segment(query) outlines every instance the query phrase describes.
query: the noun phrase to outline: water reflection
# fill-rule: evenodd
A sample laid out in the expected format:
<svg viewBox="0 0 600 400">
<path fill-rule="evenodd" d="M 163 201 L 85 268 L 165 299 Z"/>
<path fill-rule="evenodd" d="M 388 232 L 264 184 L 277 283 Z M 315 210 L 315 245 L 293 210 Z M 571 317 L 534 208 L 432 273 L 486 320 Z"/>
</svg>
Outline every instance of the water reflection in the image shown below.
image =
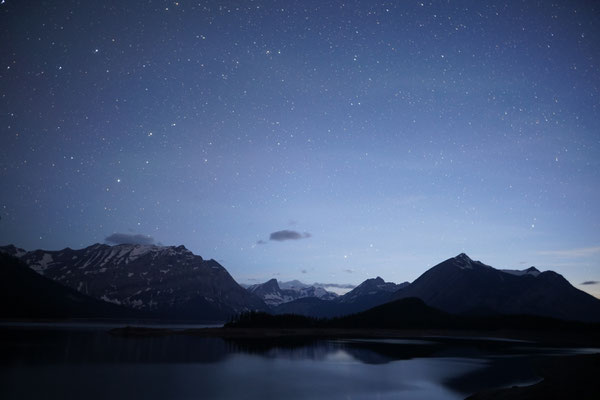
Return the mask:
<svg viewBox="0 0 600 400">
<path fill-rule="evenodd" d="M 538 349 L 532 344 L 492 341 L 465 341 L 435 338 L 430 340 L 312 340 L 305 339 L 259 340 L 227 340 L 180 335 L 157 337 L 127 338 L 113 336 L 102 330 L 59 330 L 21 329 L 0 328 L 0 397 L 4 399 L 21 398 L 82 398 L 95 399 L 168 398 L 173 399 L 236 398 L 344 398 L 396 398 L 400 395 L 410 398 L 460 398 L 482 389 L 537 381 L 529 362 L 538 353 L 548 353 L 551 349 Z"/>
</svg>

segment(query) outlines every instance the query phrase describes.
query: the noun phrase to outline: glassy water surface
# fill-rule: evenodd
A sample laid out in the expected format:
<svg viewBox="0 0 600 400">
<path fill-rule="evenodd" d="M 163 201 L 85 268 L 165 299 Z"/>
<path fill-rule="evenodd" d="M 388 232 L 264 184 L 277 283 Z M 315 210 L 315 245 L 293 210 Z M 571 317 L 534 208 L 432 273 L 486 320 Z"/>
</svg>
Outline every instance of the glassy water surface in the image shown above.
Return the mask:
<svg viewBox="0 0 600 400">
<path fill-rule="evenodd" d="M 377 340 L 227 340 L 180 335 L 159 337 L 125 338 L 110 335 L 105 328 L 85 326 L 51 329 L 41 326 L 0 327 L 0 398 L 5 399 L 325 399 L 460 399 L 485 388 L 532 383 L 540 379 L 532 372 L 530 361 L 534 355 L 558 353 L 566 350 L 540 349 L 525 343 L 483 340 L 479 342 L 461 341 L 440 342 L 439 338 L 412 340 L 403 339 Z"/>
</svg>

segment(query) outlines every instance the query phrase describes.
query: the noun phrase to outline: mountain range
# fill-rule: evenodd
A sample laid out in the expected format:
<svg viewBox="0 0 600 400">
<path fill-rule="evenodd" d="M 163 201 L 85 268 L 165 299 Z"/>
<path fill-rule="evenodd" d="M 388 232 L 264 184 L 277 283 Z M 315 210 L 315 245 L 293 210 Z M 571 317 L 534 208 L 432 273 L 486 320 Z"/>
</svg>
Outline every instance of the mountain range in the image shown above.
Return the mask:
<svg viewBox="0 0 600 400">
<path fill-rule="evenodd" d="M 205 260 L 189 251 L 183 246 L 162 246 L 131 244 L 114 245 L 97 244 L 78 250 L 67 248 L 57 251 L 36 250 L 28 252 L 13 246 L 0 247 L 0 251 L 15 256 L 41 275 L 53 281 L 96 299 L 160 316 L 177 319 L 191 319 L 222 320 L 243 311 L 269 309 L 263 301 L 237 284 L 226 270 L 214 260 Z"/>
<path fill-rule="evenodd" d="M 327 300 L 311 297 L 303 298 L 281 304 L 273 309 L 273 313 L 278 314 L 295 314 L 320 318 L 328 318 L 357 313 L 387 302 L 391 300 L 394 293 L 409 285 L 408 281 L 398 285 L 391 282 L 386 282 L 380 277 L 368 279 L 349 292 L 343 295 L 328 301 Z"/>
<path fill-rule="evenodd" d="M 8 254 L 1 259 L 0 274 L 7 293 L 16 298 L 16 292 L 9 287 L 13 281 L 23 284 L 34 279 L 42 292 L 57 293 L 57 288 L 70 289 L 69 293 L 62 291 L 56 298 L 79 296 L 79 304 L 89 303 L 90 310 L 96 310 L 99 303 L 113 305 L 115 315 L 127 310 L 161 319 L 196 320 L 225 320 L 240 313 L 250 311 L 262 311 L 274 314 L 295 314 L 320 318 L 328 318 L 354 314 L 395 301 L 408 298 L 419 298 L 428 306 L 455 315 L 490 315 L 525 314 L 579 321 L 600 322 L 600 300 L 575 288 L 563 276 L 551 271 L 540 271 L 533 267 L 521 271 L 496 269 L 462 254 L 444 261 L 428 270 L 412 283 L 394 284 L 379 277 L 367 280 L 346 294 L 338 296 L 316 285 L 308 285 L 293 281 L 281 284 L 273 279 L 246 289 L 237 284 L 222 265 L 213 260 L 206 260 L 181 246 L 163 246 L 126 244 L 113 246 L 97 244 L 80 250 L 66 248 L 58 251 L 37 250 L 28 252 L 11 245 L 0 247 L 0 253 Z M 48 296 L 38 296 L 26 287 L 21 289 L 28 294 L 30 303 L 48 301 Z M 15 265 L 38 274 L 15 274 Z M 61 304 L 62 309 L 72 310 L 69 305 Z M 15 316 L 4 311 L 1 316 Z M 97 311 L 90 311 L 90 316 L 98 315 Z M 17 265 L 11 259 L 20 261 Z"/>
<path fill-rule="evenodd" d="M 332 300 L 339 296 L 320 287 L 306 285 L 298 281 L 287 283 L 287 288 L 281 288 L 276 279 L 272 279 L 264 283 L 248 286 L 247 290 L 261 298 L 268 306 L 273 307 L 298 299 L 310 297 L 317 298 L 324 300 Z"/>
</svg>

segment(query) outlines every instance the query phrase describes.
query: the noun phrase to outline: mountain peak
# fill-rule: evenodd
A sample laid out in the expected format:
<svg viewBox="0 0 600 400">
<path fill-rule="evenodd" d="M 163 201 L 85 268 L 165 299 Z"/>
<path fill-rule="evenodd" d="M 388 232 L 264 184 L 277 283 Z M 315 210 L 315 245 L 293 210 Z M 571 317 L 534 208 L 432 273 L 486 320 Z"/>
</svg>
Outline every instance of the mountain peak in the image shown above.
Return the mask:
<svg viewBox="0 0 600 400">
<path fill-rule="evenodd" d="M 262 293 L 263 292 L 268 293 L 280 292 L 280 288 L 276 279 L 274 278 L 273 278 L 261 285 L 260 284 Z"/>
<path fill-rule="evenodd" d="M 525 272 L 530 273 L 536 273 L 534 272 L 540 273 L 540 272 L 536 267 L 532 266 L 531 267 L 525 270 Z"/>
<path fill-rule="evenodd" d="M 0 253 L 6 253 L 10 255 L 18 258 L 25 254 L 27 252 L 23 249 L 19 248 L 12 244 L 11 244 L 4 246 L 0 246 Z"/>
<path fill-rule="evenodd" d="M 37 250 L 25 253 L 19 258 L 34 271 L 61 284 L 97 299 L 144 311 L 184 318 L 190 316 L 206 318 L 226 318 L 230 315 L 252 309 L 266 310 L 265 303 L 239 286 L 220 264 L 212 260 L 206 261 L 192 253 L 183 246 L 162 246 L 151 244 L 123 244 L 111 246 L 99 243 L 79 250 L 66 249 L 54 251 Z"/>
<path fill-rule="evenodd" d="M 465 253 L 459 253 L 455 258 L 455 259 L 459 260 L 470 261 L 468 262 L 474 261 Z"/>
<path fill-rule="evenodd" d="M 471 259 L 468 255 L 464 253 L 460 253 L 460 254 L 453 258 L 454 264 L 456 266 L 460 268 L 461 269 L 473 269 L 476 262 Z"/>
<path fill-rule="evenodd" d="M 375 287 L 379 285 L 385 284 L 385 282 L 381 277 L 377 276 L 376 278 L 369 278 L 362 282 L 357 288 L 362 287 L 362 288 L 374 286 Z"/>
</svg>

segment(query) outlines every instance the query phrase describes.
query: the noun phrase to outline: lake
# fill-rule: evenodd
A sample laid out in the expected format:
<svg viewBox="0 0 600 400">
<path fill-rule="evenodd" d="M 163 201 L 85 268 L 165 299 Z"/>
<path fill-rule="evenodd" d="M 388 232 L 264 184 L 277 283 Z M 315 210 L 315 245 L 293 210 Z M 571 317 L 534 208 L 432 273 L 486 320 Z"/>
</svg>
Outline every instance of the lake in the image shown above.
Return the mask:
<svg viewBox="0 0 600 400">
<path fill-rule="evenodd" d="M 110 335 L 107 330 L 115 324 L 22 324 L 16 326 L 4 323 L 0 327 L 0 398 L 5 399 L 331 399 L 460 399 L 485 388 L 534 383 L 540 379 L 532 371 L 531 360 L 534 356 L 590 352 L 595 349 L 555 349 L 538 347 L 531 343 L 483 338 L 479 341 L 446 338 L 406 339 L 301 340 L 279 339 L 275 341 L 253 340 L 228 340 L 180 335 L 156 337 L 126 338 Z"/>
</svg>

